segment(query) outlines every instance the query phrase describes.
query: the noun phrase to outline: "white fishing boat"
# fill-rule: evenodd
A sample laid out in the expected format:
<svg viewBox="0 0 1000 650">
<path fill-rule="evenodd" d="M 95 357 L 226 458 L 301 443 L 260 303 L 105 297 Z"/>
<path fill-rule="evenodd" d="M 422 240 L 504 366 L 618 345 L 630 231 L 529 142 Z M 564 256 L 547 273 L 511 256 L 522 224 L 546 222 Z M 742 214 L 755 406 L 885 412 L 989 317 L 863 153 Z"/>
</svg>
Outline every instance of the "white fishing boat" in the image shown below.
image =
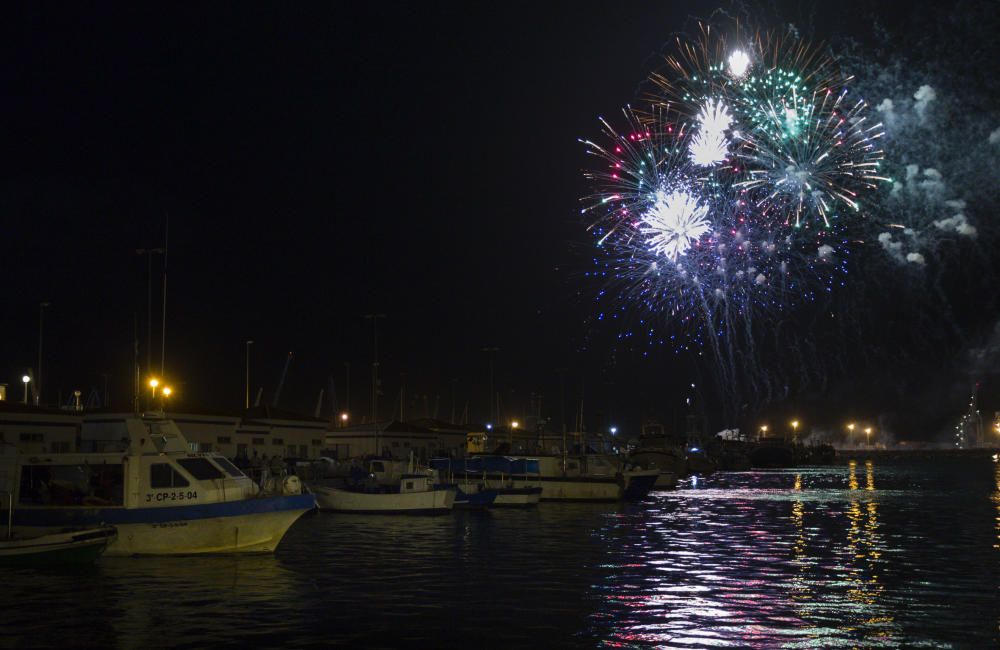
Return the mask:
<svg viewBox="0 0 1000 650">
<path fill-rule="evenodd" d="M 436 478 L 433 470 L 415 471 L 411 458 L 408 470 L 400 471 L 401 462 L 384 459 L 371 459 L 363 466 L 355 463 L 349 475 L 337 478 L 310 482 L 308 487 L 315 495 L 320 509 L 329 511 L 380 514 L 436 514 L 450 512 L 454 506 L 458 490 L 453 487 L 435 488 Z"/>
<path fill-rule="evenodd" d="M 97 452 L 24 455 L 10 449 L 0 455 L 0 488 L 14 493 L 13 534 L 27 537 L 51 534 L 68 529 L 111 525 L 117 529 L 117 537 L 107 545 L 106 555 L 161 555 L 273 551 L 291 525 L 303 514 L 316 506 L 313 494 L 303 494 L 295 476 L 281 483 L 281 494 L 267 493 L 219 453 L 193 453 L 175 424 L 156 413 L 140 416 L 85 417 L 82 427 L 104 429 L 105 439 L 117 441 Z"/>
</svg>

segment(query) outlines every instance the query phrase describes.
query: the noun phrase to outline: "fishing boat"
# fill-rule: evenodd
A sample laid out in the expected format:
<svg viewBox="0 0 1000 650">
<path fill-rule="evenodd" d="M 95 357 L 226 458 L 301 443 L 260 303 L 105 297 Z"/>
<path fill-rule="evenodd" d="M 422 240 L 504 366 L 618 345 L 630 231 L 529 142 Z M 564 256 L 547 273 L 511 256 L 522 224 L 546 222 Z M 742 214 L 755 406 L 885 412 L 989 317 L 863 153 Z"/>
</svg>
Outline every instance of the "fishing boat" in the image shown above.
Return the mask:
<svg viewBox="0 0 1000 650">
<path fill-rule="evenodd" d="M 429 470 L 419 471 L 415 469 L 411 458 L 408 468 L 400 472 L 401 462 L 388 459 L 369 459 L 365 464 L 355 463 L 347 476 L 310 482 L 308 487 L 315 495 L 320 509 L 325 511 L 376 514 L 438 514 L 450 512 L 454 506 L 458 492 L 455 487 L 436 487 L 435 473 Z"/>
<path fill-rule="evenodd" d="M 13 493 L 3 492 L 0 497 L 6 500 L 7 523 L 6 534 L 0 542 L 0 567 L 43 566 L 92 563 L 104 552 L 109 542 L 113 541 L 117 533 L 114 527 L 106 526 L 82 530 L 71 530 L 53 534 L 27 538 L 16 538 L 13 533 Z"/>
<path fill-rule="evenodd" d="M 139 416 L 90 416 L 82 422 L 82 435 L 89 439 L 106 441 L 98 450 L 87 452 L 36 454 L 0 453 L 0 489 L 14 493 L 13 533 L 20 537 L 38 537 L 72 529 L 111 525 L 117 529 L 117 536 L 107 544 L 107 556 L 162 555 L 274 551 L 288 529 L 303 514 L 315 507 L 315 496 L 302 493 L 297 477 L 287 477 L 276 492 L 264 491 L 220 453 L 192 452 L 176 424 L 156 412 Z"/>
</svg>

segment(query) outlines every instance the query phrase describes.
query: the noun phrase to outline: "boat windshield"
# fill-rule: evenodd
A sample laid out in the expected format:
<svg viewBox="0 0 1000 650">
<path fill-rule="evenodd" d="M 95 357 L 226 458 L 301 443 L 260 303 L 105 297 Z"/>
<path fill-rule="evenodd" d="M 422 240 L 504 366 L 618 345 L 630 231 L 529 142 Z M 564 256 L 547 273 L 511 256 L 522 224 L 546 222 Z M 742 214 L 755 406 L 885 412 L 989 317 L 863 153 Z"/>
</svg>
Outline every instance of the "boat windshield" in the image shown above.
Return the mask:
<svg viewBox="0 0 1000 650">
<path fill-rule="evenodd" d="M 224 478 L 223 473 L 205 458 L 184 458 L 176 460 L 178 464 L 192 475 L 196 480 L 210 480 Z"/>
<path fill-rule="evenodd" d="M 120 506 L 124 504 L 124 476 L 122 464 L 108 464 L 92 465 L 84 463 L 72 465 L 26 465 L 22 467 L 18 500 L 19 504 L 50 506 Z"/>
<path fill-rule="evenodd" d="M 233 477 L 241 478 L 246 477 L 244 473 L 227 459 L 220 456 L 213 456 L 212 460 Z"/>
</svg>

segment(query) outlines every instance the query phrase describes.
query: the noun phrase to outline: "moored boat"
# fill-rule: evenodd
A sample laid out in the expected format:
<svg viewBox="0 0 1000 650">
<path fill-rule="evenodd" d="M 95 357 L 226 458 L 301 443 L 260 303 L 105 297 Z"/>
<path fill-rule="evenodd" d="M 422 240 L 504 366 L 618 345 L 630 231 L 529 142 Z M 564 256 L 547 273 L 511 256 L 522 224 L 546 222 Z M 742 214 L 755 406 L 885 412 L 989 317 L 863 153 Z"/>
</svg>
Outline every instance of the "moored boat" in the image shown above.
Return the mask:
<svg viewBox="0 0 1000 650">
<path fill-rule="evenodd" d="M 12 538 L 0 541 L 0 566 L 10 567 L 90 564 L 95 561 L 115 539 L 117 535 L 115 527 L 106 526 L 102 527 L 56 533 L 28 538 Z"/>
<path fill-rule="evenodd" d="M 408 470 L 399 473 L 400 462 L 384 459 L 370 459 L 365 466 L 353 465 L 348 476 L 310 482 L 308 487 L 315 494 L 320 509 L 325 511 L 376 514 L 437 514 L 449 512 L 454 507 L 458 490 L 454 487 L 435 487 L 433 471 L 415 472 L 411 461 Z"/>
<path fill-rule="evenodd" d="M 69 529 L 112 525 L 118 534 L 107 546 L 106 555 L 163 555 L 273 551 L 294 522 L 315 505 L 315 497 L 300 490 L 293 476 L 283 484 L 281 494 L 267 493 L 219 453 L 193 453 L 175 424 L 156 413 L 134 416 L 84 418 L 83 427 L 85 435 L 98 428 L 109 443 L 101 451 L 26 455 L 6 452 L 0 465 L 0 484 L 14 494 L 13 530 L 16 536 L 40 537 Z"/>
<path fill-rule="evenodd" d="M 486 472 L 485 479 L 508 479 L 512 488 L 541 488 L 540 501 L 597 501 L 612 502 L 622 500 L 642 500 L 653 487 L 659 475 L 659 470 L 635 469 L 624 467 L 617 457 L 604 454 L 581 454 L 577 455 L 543 455 L 511 459 L 514 463 L 523 463 L 523 472 L 515 470 L 506 475 Z"/>
<path fill-rule="evenodd" d="M 441 485 L 453 485 L 460 491 L 456 501 L 456 508 L 469 507 L 529 507 L 538 503 L 541 492 L 540 488 L 522 487 L 513 487 L 511 480 L 512 459 L 501 456 L 479 456 L 468 458 L 435 458 L 430 461 L 431 468 L 436 472 Z"/>
</svg>

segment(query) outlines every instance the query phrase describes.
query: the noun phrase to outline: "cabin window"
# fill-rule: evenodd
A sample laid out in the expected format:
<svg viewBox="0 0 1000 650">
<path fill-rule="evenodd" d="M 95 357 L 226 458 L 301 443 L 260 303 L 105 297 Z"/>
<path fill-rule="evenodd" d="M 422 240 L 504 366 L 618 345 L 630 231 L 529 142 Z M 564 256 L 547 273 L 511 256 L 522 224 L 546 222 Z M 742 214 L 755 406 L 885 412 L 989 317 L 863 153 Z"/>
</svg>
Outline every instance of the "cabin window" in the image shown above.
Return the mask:
<svg viewBox="0 0 1000 650">
<path fill-rule="evenodd" d="M 384 464 L 381 462 L 373 462 L 371 466 L 371 472 L 385 472 Z"/>
<path fill-rule="evenodd" d="M 70 443 L 67 441 L 59 441 L 57 442 L 52 442 L 50 445 L 51 449 L 51 453 L 59 454 L 62 453 L 70 453 Z"/>
<path fill-rule="evenodd" d="M 227 459 L 220 457 L 213 457 L 213 460 L 229 474 L 234 477 L 241 478 L 245 476 L 241 470 L 240 470 Z"/>
<path fill-rule="evenodd" d="M 255 438 L 253 439 L 252 440 L 252 444 L 256 446 L 257 445 L 264 445 L 265 443 L 265 439 L 263 438 Z"/>
<path fill-rule="evenodd" d="M 274 438 L 272 442 L 274 446 L 281 446 L 284 444 L 282 438 Z"/>
<path fill-rule="evenodd" d="M 44 442 L 44 435 L 37 433 L 21 433 L 18 439 L 22 442 Z"/>
<path fill-rule="evenodd" d="M 79 465 L 27 465 L 22 468 L 18 501 L 22 504 L 53 506 L 121 506 L 124 502 L 124 472 L 121 464 L 102 464 L 96 465 L 83 464 Z"/>
<path fill-rule="evenodd" d="M 151 488 L 156 489 L 179 487 L 185 487 L 189 486 L 188 480 L 181 475 L 174 467 L 166 463 L 155 463 L 150 466 L 150 478 Z"/>
<path fill-rule="evenodd" d="M 409 490 L 413 490 L 414 486 L 414 483 L 411 481 L 407 481 L 406 484 L 406 489 Z"/>
<path fill-rule="evenodd" d="M 313 439 L 311 442 L 312 446 L 317 447 L 321 447 L 323 443 L 323 441 L 318 439 Z M 0 440 L 2 440 L 2 433 L 0 433 Z"/>
<path fill-rule="evenodd" d="M 393 441 L 392 443 L 392 447 L 399 447 L 400 445 L 399 441 Z"/>
<path fill-rule="evenodd" d="M 309 454 L 308 451 L 308 446 L 303 444 L 299 446 L 299 453 L 300 457 L 305 458 L 307 458 Z"/>
<path fill-rule="evenodd" d="M 210 480 L 224 478 L 222 472 L 206 459 L 202 458 L 188 458 L 186 459 L 180 459 L 177 461 L 180 466 L 191 474 L 196 480 Z"/>
<path fill-rule="evenodd" d="M 217 439 L 217 443 L 221 445 L 224 444 L 231 444 L 231 437 L 229 436 L 218 436 Z"/>
<path fill-rule="evenodd" d="M 578 463 L 576 462 L 568 462 L 567 465 L 567 469 L 575 470 L 579 468 Z"/>
</svg>

